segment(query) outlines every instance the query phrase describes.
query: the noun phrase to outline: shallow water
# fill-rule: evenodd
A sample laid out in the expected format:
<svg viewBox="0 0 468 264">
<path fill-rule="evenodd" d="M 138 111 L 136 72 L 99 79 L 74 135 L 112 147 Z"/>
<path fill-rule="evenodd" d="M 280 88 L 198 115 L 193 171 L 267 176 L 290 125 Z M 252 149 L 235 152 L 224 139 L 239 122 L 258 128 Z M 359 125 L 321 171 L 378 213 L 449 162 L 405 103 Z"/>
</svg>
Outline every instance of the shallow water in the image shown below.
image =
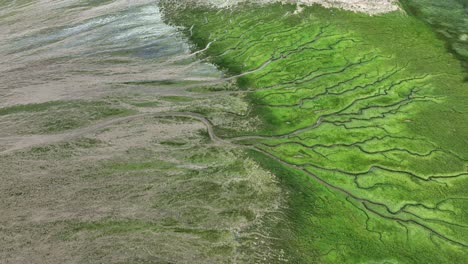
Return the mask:
<svg viewBox="0 0 468 264">
<path fill-rule="evenodd" d="M 190 54 L 190 47 L 176 29 L 163 23 L 157 5 L 154 1 L 84 1 L 64 0 L 66 1 L 26 1 L 0 2 L 2 22 L 0 29 L 3 33 L 0 42 L 0 106 L 40 102 L 63 99 L 92 98 L 106 94 L 105 90 L 116 84 L 133 81 L 179 79 L 208 79 L 215 78 L 220 75 L 213 66 L 205 63 L 194 63 L 194 59 L 173 62 L 175 56 Z"/>
</svg>

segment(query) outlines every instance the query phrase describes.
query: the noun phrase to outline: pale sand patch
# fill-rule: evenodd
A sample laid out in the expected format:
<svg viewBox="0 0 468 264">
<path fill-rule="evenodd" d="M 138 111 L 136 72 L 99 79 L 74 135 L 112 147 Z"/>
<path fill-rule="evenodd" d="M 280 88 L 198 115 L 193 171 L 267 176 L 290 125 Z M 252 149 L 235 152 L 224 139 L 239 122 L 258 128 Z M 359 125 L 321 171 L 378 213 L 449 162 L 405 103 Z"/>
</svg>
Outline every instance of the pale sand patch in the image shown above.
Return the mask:
<svg viewBox="0 0 468 264">
<path fill-rule="evenodd" d="M 384 13 L 395 11 L 400 9 L 397 3 L 397 0 L 258 0 L 253 2 L 259 3 L 280 2 L 290 2 L 305 5 L 319 4 L 325 7 L 330 8 L 334 7 L 357 12 L 362 12 L 374 15 Z M 194 0 L 199 2 L 203 2 L 215 5 L 219 7 L 226 7 L 234 5 L 239 3 L 249 1 L 247 0 Z"/>
</svg>

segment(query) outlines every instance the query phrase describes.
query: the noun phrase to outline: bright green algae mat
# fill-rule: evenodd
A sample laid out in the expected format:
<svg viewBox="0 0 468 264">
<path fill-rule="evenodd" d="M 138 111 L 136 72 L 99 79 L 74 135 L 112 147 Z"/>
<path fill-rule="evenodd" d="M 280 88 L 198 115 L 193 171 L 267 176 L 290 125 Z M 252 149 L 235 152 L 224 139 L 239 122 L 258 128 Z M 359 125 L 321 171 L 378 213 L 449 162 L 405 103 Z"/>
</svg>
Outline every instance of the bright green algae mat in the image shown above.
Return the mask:
<svg viewBox="0 0 468 264">
<path fill-rule="evenodd" d="M 223 10 L 205 7 L 174 6 L 163 2 L 162 6 L 168 23 L 180 26 L 198 50 L 204 50 L 201 56 L 233 76 L 251 104 L 250 114 L 242 118 L 258 118 L 262 121 L 255 134 L 219 127 L 215 130 L 221 136 L 250 149 L 250 155 L 277 175 L 288 195 L 287 221 L 275 227 L 278 250 L 284 250 L 286 258 L 293 263 L 465 263 L 468 258 L 468 146 L 468 84 L 463 82 L 464 74 L 460 65 L 426 24 L 400 12 L 371 17 L 366 15 L 315 6 L 306 8 L 297 14 L 295 5 L 243 5 Z"/>
</svg>

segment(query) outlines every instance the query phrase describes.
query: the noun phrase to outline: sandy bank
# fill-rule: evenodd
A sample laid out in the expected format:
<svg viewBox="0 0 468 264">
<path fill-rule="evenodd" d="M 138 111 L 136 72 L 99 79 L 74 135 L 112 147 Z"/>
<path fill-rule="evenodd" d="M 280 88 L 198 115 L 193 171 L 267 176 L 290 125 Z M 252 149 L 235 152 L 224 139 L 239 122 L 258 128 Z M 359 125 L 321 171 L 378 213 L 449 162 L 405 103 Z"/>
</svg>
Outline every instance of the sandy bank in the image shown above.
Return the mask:
<svg viewBox="0 0 468 264">
<path fill-rule="evenodd" d="M 357 12 L 364 12 L 370 14 L 379 14 L 398 10 L 397 0 L 259 0 L 255 1 L 261 3 L 276 2 L 290 2 L 305 5 L 319 4 L 328 8 L 335 7 Z M 248 1 L 246 0 L 192 0 L 198 2 L 203 2 L 215 5 L 220 7 L 224 7 L 234 5 L 238 3 Z"/>
</svg>

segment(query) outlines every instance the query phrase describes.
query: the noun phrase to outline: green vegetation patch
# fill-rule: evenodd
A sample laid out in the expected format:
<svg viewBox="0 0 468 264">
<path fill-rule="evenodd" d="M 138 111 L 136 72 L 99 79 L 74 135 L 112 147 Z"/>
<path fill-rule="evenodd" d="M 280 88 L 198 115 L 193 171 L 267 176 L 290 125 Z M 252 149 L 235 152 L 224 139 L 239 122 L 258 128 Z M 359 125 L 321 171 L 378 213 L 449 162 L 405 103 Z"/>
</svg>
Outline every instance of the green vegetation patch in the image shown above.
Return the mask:
<svg viewBox="0 0 468 264">
<path fill-rule="evenodd" d="M 227 232 L 222 230 L 210 229 L 192 228 L 174 227 L 168 226 L 165 222 L 153 221 L 134 220 L 130 219 L 126 220 L 119 220 L 105 219 L 100 221 L 88 222 L 68 222 L 67 225 L 66 231 L 60 235 L 61 239 L 66 240 L 76 239 L 76 236 L 82 233 L 88 233 L 95 238 L 109 236 L 120 236 L 129 234 L 146 233 L 150 232 L 155 233 L 173 232 L 175 234 L 179 233 L 187 236 L 189 240 L 191 236 L 199 238 L 208 242 L 215 243 L 225 238 Z"/>
<path fill-rule="evenodd" d="M 170 102 L 188 102 L 193 101 L 193 99 L 189 97 L 183 96 L 165 96 L 161 97 L 161 101 L 162 100 Z"/>
<path fill-rule="evenodd" d="M 44 103 L 36 104 L 18 105 L 4 108 L 0 108 L 0 116 L 4 116 L 16 120 L 31 120 L 26 125 L 28 126 L 16 128 L 22 133 L 55 133 L 78 128 L 95 123 L 96 121 L 113 117 L 125 116 L 135 113 L 135 111 L 123 108 L 119 106 L 115 106 L 108 102 L 76 101 L 54 101 Z"/>
<path fill-rule="evenodd" d="M 27 112 L 40 112 L 45 111 L 53 107 L 55 107 L 64 106 L 66 103 L 62 101 L 49 101 L 51 102 L 33 104 L 19 105 L 12 106 L 8 107 L 0 108 L 0 116 L 1 116 L 18 113 Z"/>
<path fill-rule="evenodd" d="M 27 150 L 22 151 L 17 155 L 21 157 L 33 158 L 41 160 L 46 160 L 50 159 L 55 160 L 61 160 L 72 157 L 77 156 L 90 149 L 100 147 L 105 145 L 104 142 L 97 139 L 91 138 L 84 137 L 73 140 L 55 144 L 43 145 L 35 146 Z"/>
<path fill-rule="evenodd" d="M 129 85 L 134 85 L 153 86 L 182 86 L 187 85 L 200 83 L 199 81 L 191 80 L 181 80 L 183 81 L 175 80 L 146 80 L 144 81 L 138 81 L 124 82 L 124 84 Z"/>
<path fill-rule="evenodd" d="M 138 162 L 124 162 L 118 163 L 120 162 L 108 164 L 107 167 L 108 168 L 112 170 L 123 171 L 128 171 L 149 170 L 159 170 L 168 169 L 174 167 L 174 165 L 168 162 L 160 160 L 156 160 L 158 161 Z"/>
<path fill-rule="evenodd" d="M 371 263 L 378 262 L 401 263 L 457 263 L 466 258 L 468 223 L 454 213 L 464 211 L 459 205 L 446 211 L 441 207 L 448 201 L 467 200 L 467 184 L 468 136 L 467 83 L 463 82 L 464 74 L 458 62 L 446 51 L 444 42 L 436 38 L 430 27 L 417 19 L 397 12 L 371 17 L 367 15 L 316 6 L 306 7 L 299 13 L 296 5 L 278 4 L 263 5 L 245 4 L 226 10 L 202 6 L 176 6 L 162 1 L 166 22 L 185 28 L 187 35 L 197 49 L 206 49 L 201 56 L 232 76 L 248 98 L 251 110 L 246 118 L 257 118 L 262 122 L 257 132 L 235 131 L 219 128 L 235 142 L 249 146 L 252 156 L 277 175 L 290 195 L 287 214 L 288 226 L 278 226 L 273 229 L 283 241 L 275 245 L 287 251 L 287 255 L 293 263 Z"/>
</svg>

